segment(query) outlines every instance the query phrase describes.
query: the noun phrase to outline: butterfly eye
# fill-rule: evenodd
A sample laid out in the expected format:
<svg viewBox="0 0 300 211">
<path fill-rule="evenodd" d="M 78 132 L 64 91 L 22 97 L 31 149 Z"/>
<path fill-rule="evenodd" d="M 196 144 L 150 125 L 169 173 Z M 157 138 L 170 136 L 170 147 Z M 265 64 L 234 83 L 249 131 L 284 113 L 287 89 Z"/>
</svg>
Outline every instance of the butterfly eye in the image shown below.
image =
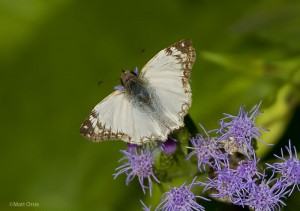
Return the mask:
<svg viewBox="0 0 300 211">
<path fill-rule="evenodd" d="M 120 81 L 123 87 L 125 85 L 125 81 L 123 76 L 126 75 L 126 74 L 128 71 L 122 69 L 122 71 L 121 69 L 122 73 L 121 76 Z"/>
</svg>

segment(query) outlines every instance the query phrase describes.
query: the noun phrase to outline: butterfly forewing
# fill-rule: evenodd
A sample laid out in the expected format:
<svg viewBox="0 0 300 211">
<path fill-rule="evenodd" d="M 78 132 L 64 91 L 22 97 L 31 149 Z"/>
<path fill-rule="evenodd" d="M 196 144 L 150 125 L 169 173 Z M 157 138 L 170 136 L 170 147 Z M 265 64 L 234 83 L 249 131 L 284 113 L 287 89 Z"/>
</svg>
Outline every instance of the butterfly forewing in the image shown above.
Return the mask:
<svg viewBox="0 0 300 211">
<path fill-rule="evenodd" d="M 117 90 L 96 105 L 89 116 L 82 125 L 80 130 L 81 134 L 92 141 L 111 140 L 116 140 L 120 139 L 126 142 L 137 144 L 141 144 L 152 141 L 158 140 L 165 141 L 169 133 L 183 125 L 183 119 L 191 105 L 191 91 L 189 83 L 190 72 L 195 59 L 195 52 L 190 40 L 182 40 L 167 48 L 161 51 L 143 67 L 139 79 L 144 82 L 145 89 L 152 97 L 151 106 L 146 106 L 142 107 L 131 99 L 138 99 L 130 95 L 123 90 Z"/>
<path fill-rule="evenodd" d="M 146 79 L 151 87 L 155 90 L 158 96 L 165 113 L 169 116 L 176 121 L 174 125 L 170 126 L 171 130 L 176 129 L 183 125 L 183 119 L 191 105 L 191 90 L 189 82 L 190 73 L 196 57 L 195 51 L 190 40 L 181 40 L 173 45 L 161 51 L 152 59 L 145 65 L 141 72 L 141 77 Z"/>
</svg>

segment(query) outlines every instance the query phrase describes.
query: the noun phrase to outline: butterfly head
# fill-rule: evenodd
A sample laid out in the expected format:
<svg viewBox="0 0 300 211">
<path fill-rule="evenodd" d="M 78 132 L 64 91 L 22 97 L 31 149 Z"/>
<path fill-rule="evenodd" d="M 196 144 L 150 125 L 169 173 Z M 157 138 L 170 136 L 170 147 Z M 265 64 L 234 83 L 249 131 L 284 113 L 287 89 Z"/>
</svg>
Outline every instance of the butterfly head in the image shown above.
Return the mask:
<svg viewBox="0 0 300 211">
<path fill-rule="evenodd" d="M 135 71 L 122 70 L 121 79 L 121 83 L 124 87 L 127 82 L 128 81 L 133 78 L 137 77 L 137 72 Z"/>
</svg>

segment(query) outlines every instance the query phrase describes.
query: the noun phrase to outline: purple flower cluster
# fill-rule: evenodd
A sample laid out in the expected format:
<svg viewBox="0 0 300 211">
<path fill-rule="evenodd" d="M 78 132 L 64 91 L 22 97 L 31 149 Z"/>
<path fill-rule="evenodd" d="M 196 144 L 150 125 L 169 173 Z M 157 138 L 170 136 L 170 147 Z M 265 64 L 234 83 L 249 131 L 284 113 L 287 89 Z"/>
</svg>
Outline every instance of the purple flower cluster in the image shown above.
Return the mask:
<svg viewBox="0 0 300 211">
<path fill-rule="evenodd" d="M 191 211 L 196 210 L 201 211 L 205 208 L 198 203 L 198 199 L 209 200 L 200 196 L 199 189 L 203 188 L 203 192 L 208 191 L 211 197 L 218 198 L 243 207 L 247 206 L 252 209 L 259 211 L 280 209 L 280 207 L 285 206 L 284 199 L 292 193 L 296 187 L 300 191 L 300 162 L 297 156 L 296 148 L 291 146 L 291 142 L 285 147 L 289 155 L 288 159 L 284 155 L 283 149 L 281 149 L 281 156 L 276 155 L 274 156 L 283 162 L 267 164 L 267 168 L 260 170 L 259 163 L 260 159 L 256 157 L 256 141 L 260 141 L 261 135 L 262 127 L 256 126 L 255 119 L 261 112 L 259 111 L 260 103 L 247 112 L 241 106 L 237 116 L 226 114 L 224 118 L 219 122 L 221 128 L 208 132 L 205 131 L 201 125 L 205 135 L 199 134 L 194 137 L 190 138 L 189 146 L 184 147 L 180 141 L 170 138 L 163 143 L 158 141 L 157 144 L 147 144 L 140 146 L 129 144 L 127 150 L 121 150 L 124 156 L 121 160 L 125 163 L 116 169 L 115 178 L 124 172 L 127 176 L 126 182 L 127 186 L 133 179 L 137 177 L 144 193 L 147 187 L 151 197 L 153 182 L 162 185 L 168 172 L 156 162 L 162 158 L 174 159 L 178 161 L 182 155 L 183 149 L 188 149 L 189 153 L 186 153 L 185 160 L 197 159 L 197 164 L 194 169 L 198 169 L 196 174 L 203 174 L 204 171 L 209 171 L 208 176 L 206 181 L 196 181 L 196 177 L 189 185 L 185 183 L 178 187 L 173 187 L 162 195 L 162 199 L 155 209 L 157 211 L 175 211 L 180 210 Z M 144 211 L 150 211 L 151 207 L 148 207 L 141 201 Z M 160 159 L 155 158 L 160 155 Z"/>
<path fill-rule="evenodd" d="M 261 173 L 258 168 L 258 163 L 259 159 L 256 159 L 254 146 L 256 145 L 255 141 L 260 140 L 261 135 L 260 131 L 265 129 L 256 126 L 254 122 L 255 118 L 261 113 L 259 111 L 260 103 L 249 112 L 244 111 L 244 107 L 241 107 L 237 117 L 225 113 L 225 118 L 221 120 L 220 127 L 217 131 L 215 138 L 203 138 L 200 134 L 191 140 L 193 147 L 187 147 L 195 150 L 188 155 L 189 158 L 194 155 L 198 158 L 198 167 L 201 172 L 201 165 L 203 168 L 208 165 L 212 173 L 206 182 L 200 182 L 205 187 L 204 191 L 210 190 L 212 197 L 225 199 L 235 205 L 248 206 L 256 210 L 274 210 L 286 205 L 282 200 L 286 198 L 287 194 L 291 194 L 296 186 L 299 191 L 300 173 L 300 163 L 294 146 L 294 156 L 292 150 L 291 143 L 286 148 L 290 156 L 285 160 L 283 151 L 281 149 L 281 156 L 275 156 L 285 162 L 280 163 L 268 164 L 268 168 L 272 170 L 271 176 L 267 179 L 267 171 Z M 288 189 L 289 185 L 293 188 Z"/>
<path fill-rule="evenodd" d="M 272 177 L 267 180 L 265 178 L 266 175 L 259 173 L 255 165 L 256 161 L 251 161 L 250 168 L 246 171 L 242 171 L 242 175 L 239 169 L 245 169 L 245 165 L 244 167 L 241 163 L 236 170 L 226 167 L 215 171 L 215 178 L 208 178 L 209 182 L 205 184 L 204 182 L 205 187 L 204 191 L 211 189 L 212 191 L 211 197 L 220 198 L 227 200 L 236 205 L 248 206 L 256 210 L 273 210 L 282 206 L 285 205 L 281 199 L 285 199 L 286 195 L 290 192 L 282 179 L 274 178 Z M 241 164 L 243 166 L 239 168 Z M 253 172 L 250 172 L 252 168 Z"/>
</svg>

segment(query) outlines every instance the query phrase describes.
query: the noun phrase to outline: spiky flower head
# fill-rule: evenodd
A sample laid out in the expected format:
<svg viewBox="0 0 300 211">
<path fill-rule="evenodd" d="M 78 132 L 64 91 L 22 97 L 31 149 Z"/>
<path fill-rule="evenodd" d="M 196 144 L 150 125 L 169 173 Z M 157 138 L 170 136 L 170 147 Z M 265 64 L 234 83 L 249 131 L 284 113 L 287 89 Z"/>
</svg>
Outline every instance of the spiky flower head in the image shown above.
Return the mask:
<svg viewBox="0 0 300 211">
<path fill-rule="evenodd" d="M 210 165 L 209 166 L 214 168 L 215 167 L 220 168 L 221 164 L 225 162 L 226 162 L 227 157 L 226 156 L 221 150 L 218 146 L 218 145 L 217 141 L 213 138 L 205 138 L 201 135 L 199 134 L 195 137 L 193 137 L 189 140 L 191 141 L 192 147 L 186 147 L 189 149 L 193 149 L 191 150 L 193 151 L 188 154 L 187 159 L 190 159 L 194 154 L 197 158 L 198 162 L 198 168 L 201 172 L 201 168 L 205 170 L 206 165 Z"/>
<path fill-rule="evenodd" d="M 209 182 L 207 183 L 201 183 L 201 184 L 206 186 L 204 190 L 205 191 L 209 189 L 212 191 L 211 196 L 217 198 L 221 198 L 225 200 L 229 200 L 231 202 L 235 204 L 242 203 L 245 197 L 245 193 L 254 180 L 245 180 L 245 178 L 239 177 L 236 173 L 236 171 L 230 168 L 224 167 L 226 168 L 216 170 L 214 178 L 208 178 Z"/>
<path fill-rule="evenodd" d="M 242 160 L 239 162 L 237 167 L 235 171 L 237 176 L 246 180 L 249 180 L 247 181 L 253 180 L 254 177 L 260 178 L 262 175 L 263 177 L 262 173 L 260 173 L 257 167 L 257 162 L 258 164 L 259 159 L 256 159 L 255 155 L 253 158 L 249 159 Z"/>
<path fill-rule="evenodd" d="M 191 191 L 192 186 L 196 184 L 198 184 L 193 181 L 190 185 L 183 184 L 182 186 L 173 188 L 168 192 L 164 193 L 163 198 L 161 202 L 156 209 L 156 210 L 167 211 L 177 211 L 181 210 L 188 211 L 194 211 L 192 210 L 200 211 L 204 210 L 204 207 L 198 204 L 196 201 L 197 198 L 201 198 L 205 200 L 207 200 L 206 198 L 196 195 Z"/>
<path fill-rule="evenodd" d="M 276 157 L 283 161 L 284 162 L 278 162 L 271 165 L 272 164 L 267 164 L 269 169 L 270 168 L 276 173 L 280 173 L 281 177 L 286 184 L 288 186 L 292 186 L 292 190 L 291 190 L 290 194 L 292 193 L 295 187 L 297 187 L 299 191 L 300 190 L 299 186 L 300 182 L 300 162 L 297 156 L 297 152 L 295 146 L 291 147 L 291 141 L 289 141 L 289 146 L 285 146 L 286 149 L 289 155 L 288 159 L 284 157 L 283 149 L 281 147 L 281 156 L 275 155 L 275 157 Z M 294 154 L 293 156 L 293 152 L 294 150 Z"/>
<path fill-rule="evenodd" d="M 247 199 L 245 201 L 245 205 L 247 205 L 257 211 L 264 211 L 269 210 L 267 211 L 279 210 L 281 206 L 285 206 L 285 204 L 282 200 L 287 195 L 289 191 L 286 191 L 286 186 L 281 182 L 283 181 L 277 178 L 273 179 L 271 178 L 268 180 L 263 179 L 259 184 L 253 183 L 249 191 Z"/>
<path fill-rule="evenodd" d="M 255 106 L 248 112 L 244 111 L 244 106 L 241 106 L 238 115 L 234 116 L 229 114 L 224 114 L 226 117 L 222 119 L 219 123 L 221 128 L 217 131 L 222 135 L 219 137 L 219 141 L 224 141 L 224 140 L 228 142 L 233 141 L 230 145 L 229 149 L 237 148 L 239 151 L 248 156 L 252 156 L 254 154 L 254 150 L 252 144 L 252 139 L 260 140 L 261 134 L 260 130 L 264 130 L 264 129 L 255 125 L 255 119 L 261 112 L 259 113 L 260 103 Z"/>
<path fill-rule="evenodd" d="M 138 177 L 138 179 L 144 193 L 145 193 L 145 188 L 149 188 L 150 194 L 151 196 L 152 192 L 152 178 L 155 182 L 160 183 L 158 179 L 156 177 L 153 171 L 154 158 L 152 152 L 152 150 L 145 148 L 147 147 L 142 147 L 141 151 L 135 150 L 136 151 L 130 150 L 121 150 L 124 156 L 120 161 L 122 161 L 126 160 L 123 165 L 115 169 L 119 172 L 114 174 L 114 178 L 125 172 L 127 176 L 126 181 L 127 186 L 135 177 Z M 144 182 L 145 179 L 148 180 L 148 186 L 145 185 Z"/>
</svg>

